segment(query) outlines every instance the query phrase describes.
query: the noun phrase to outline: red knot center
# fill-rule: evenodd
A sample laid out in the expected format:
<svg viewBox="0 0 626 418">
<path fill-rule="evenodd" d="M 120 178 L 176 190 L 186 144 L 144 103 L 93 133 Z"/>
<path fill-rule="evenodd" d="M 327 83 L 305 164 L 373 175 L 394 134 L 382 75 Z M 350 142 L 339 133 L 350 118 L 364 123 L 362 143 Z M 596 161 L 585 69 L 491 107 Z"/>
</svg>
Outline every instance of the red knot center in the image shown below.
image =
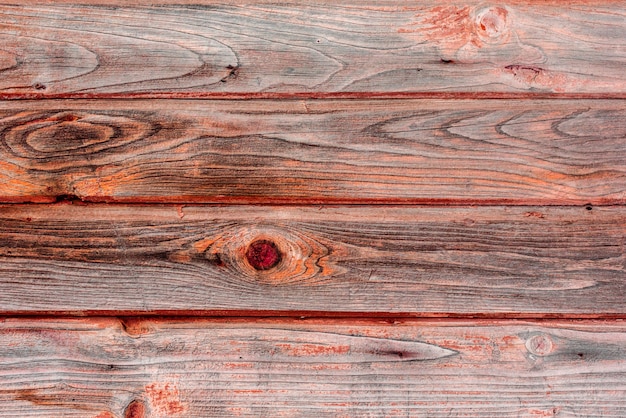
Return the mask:
<svg viewBox="0 0 626 418">
<path fill-rule="evenodd" d="M 281 255 L 277 247 L 273 242 L 266 240 L 257 240 L 250 244 L 246 252 L 246 257 L 249 264 L 256 270 L 268 270 L 276 266 L 281 260 Z"/>
</svg>

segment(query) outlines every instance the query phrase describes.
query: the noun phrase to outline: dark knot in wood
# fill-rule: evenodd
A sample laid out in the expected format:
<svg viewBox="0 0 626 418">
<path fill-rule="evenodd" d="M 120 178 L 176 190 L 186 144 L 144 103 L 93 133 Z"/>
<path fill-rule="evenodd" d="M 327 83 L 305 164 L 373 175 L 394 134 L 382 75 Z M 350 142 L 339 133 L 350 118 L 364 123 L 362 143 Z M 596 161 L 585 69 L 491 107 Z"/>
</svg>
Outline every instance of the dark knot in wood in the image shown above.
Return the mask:
<svg viewBox="0 0 626 418">
<path fill-rule="evenodd" d="M 279 250 L 274 242 L 267 240 L 257 240 L 250 244 L 246 252 L 246 258 L 248 262 L 254 269 L 263 271 L 264 270 L 268 270 L 276 266 L 280 262 L 282 257 Z"/>
</svg>

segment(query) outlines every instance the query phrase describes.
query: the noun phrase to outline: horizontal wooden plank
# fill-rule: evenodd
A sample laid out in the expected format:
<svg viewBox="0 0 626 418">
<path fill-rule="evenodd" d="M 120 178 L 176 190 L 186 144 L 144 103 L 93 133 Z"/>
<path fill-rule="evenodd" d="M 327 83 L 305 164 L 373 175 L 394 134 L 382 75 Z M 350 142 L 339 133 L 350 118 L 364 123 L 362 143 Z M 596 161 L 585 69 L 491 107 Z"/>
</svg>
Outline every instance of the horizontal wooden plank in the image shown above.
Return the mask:
<svg viewBox="0 0 626 418">
<path fill-rule="evenodd" d="M 620 322 L 415 322 L 388 324 L 355 322 L 343 323 L 315 321 L 176 321 L 158 320 L 123 322 L 113 319 L 6 319 L 0 323 L 0 412 L 1 416 L 91 417 L 152 417 L 309 416 L 436 417 L 487 416 L 510 417 L 582 416 L 623 417 L 626 413 L 626 326 Z"/>
<path fill-rule="evenodd" d="M 137 101 L 86 101 L 0 102 L 0 200 L 7 202 L 52 202 L 63 196 L 74 196 L 87 201 L 211 203 L 431 203 L 552 205 L 557 204 L 625 204 L 626 196 L 626 100 L 535 100 L 512 102 L 498 100 L 290 101 L 193 101 L 141 100 Z"/>
<path fill-rule="evenodd" d="M 396 0 L 381 2 L 346 0 L 340 2 L 264 1 L 249 0 L 241 2 L 165 5 L 159 7 L 129 6 L 120 0 L 115 7 L 73 4 L 37 4 L 1 5 L 3 46 L 0 52 L 0 98 L 20 97 L 124 94 L 145 96 L 152 94 L 209 96 L 259 94 L 391 92 L 425 93 L 458 92 L 511 92 L 597 94 L 626 94 L 626 5 L 622 1 L 584 2 L 510 2 L 490 5 L 478 0 L 454 2 Z"/>
<path fill-rule="evenodd" d="M 390 313 L 423 316 L 469 315 L 494 315 L 522 317 L 584 317 L 623 316 L 626 312 L 626 275 L 625 268 L 626 207 L 420 207 L 362 206 L 333 207 L 222 206 L 212 207 L 70 204 L 0 206 L 0 310 L 6 314 L 56 312 L 87 314 L 146 313 L 257 315 L 295 315 L 311 312 L 333 315 L 353 312 Z"/>
</svg>

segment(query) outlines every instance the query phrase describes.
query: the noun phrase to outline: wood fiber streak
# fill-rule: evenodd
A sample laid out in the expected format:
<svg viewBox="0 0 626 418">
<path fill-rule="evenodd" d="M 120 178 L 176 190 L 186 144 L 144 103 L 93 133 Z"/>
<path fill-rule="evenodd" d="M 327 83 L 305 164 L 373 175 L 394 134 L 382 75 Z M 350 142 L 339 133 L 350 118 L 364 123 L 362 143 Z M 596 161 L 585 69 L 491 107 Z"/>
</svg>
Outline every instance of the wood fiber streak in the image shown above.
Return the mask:
<svg viewBox="0 0 626 418">
<path fill-rule="evenodd" d="M 521 204 L 622 204 L 626 202 L 626 101 L 579 100 L 556 100 L 508 102 L 498 100 L 292 101 L 200 101 L 144 100 L 140 101 L 84 101 L 0 102 L 0 202 L 51 202 L 67 196 L 89 201 L 211 203 L 408 203 Z"/>
<path fill-rule="evenodd" d="M 152 417 L 205 416 L 247 416 L 334 417 L 338 416 L 435 417 L 487 416 L 510 417 L 583 416 L 623 417 L 626 412 L 626 326 L 618 322 L 446 322 L 372 323 L 249 321 L 124 321 L 94 318 L 90 319 L 5 320 L 0 323 L 0 410 L 1 416 L 94 417 L 148 416 Z"/>
<path fill-rule="evenodd" d="M 224 311 L 313 312 L 400 313 L 412 315 L 511 314 L 532 316 L 625 315 L 624 295 L 626 291 L 625 255 L 626 207 L 506 207 L 474 208 L 362 206 L 336 207 L 288 207 L 240 206 L 208 207 L 119 205 L 81 205 L 64 203 L 55 205 L 9 205 L 0 207 L 0 305 L 5 314 L 53 312 L 197 312 Z M 276 247 L 280 262 L 268 269 L 254 269 L 245 256 L 252 242 L 265 241 Z"/>
<path fill-rule="evenodd" d="M 334 4 L 330 2 L 284 2 L 248 1 L 244 3 L 188 5 L 134 6 L 99 7 L 94 5 L 46 4 L 0 5 L 2 45 L 0 52 L 0 97 L 11 98 L 81 95 L 189 93 L 208 97 L 213 94 L 284 93 L 373 92 L 510 92 L 607 94 L 626 93 L 626 5 L 622 2 L 510 2 L 506 3 L 415 1 L 362 2 L 351 0 Z"/>
</svg>

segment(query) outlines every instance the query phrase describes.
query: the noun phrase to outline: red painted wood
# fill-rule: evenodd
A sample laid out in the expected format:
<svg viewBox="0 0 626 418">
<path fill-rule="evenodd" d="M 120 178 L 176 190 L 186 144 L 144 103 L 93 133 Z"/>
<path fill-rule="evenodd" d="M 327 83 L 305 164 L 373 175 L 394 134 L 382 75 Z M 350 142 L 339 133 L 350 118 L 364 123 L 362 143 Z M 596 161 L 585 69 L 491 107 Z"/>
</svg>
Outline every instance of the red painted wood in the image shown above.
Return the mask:
<svg viewBox="0 0 626 418">
<path fill-rule="evenodd" d="M 456 2 L 394 0 L 385 2 L 346 0 L 337 2 L 271 1 L 164 1 L 170 4 L 151 8 L 152 2 L 99 0 L 81 2 L 27 2 L 0 5 L 3 21 L 3 47 L 0 53 L 0 97 L 101 97 L 117 93 L 154 97 L 183 94 L 205 97 L 234 97 L 249 94 L 306 94 L 308 98 L 327 93 L 493 93 L 542 93 L 599 95 L 616 94 L 623 99 L 626 89 L 623 69 L 626 58 L 626 9 L 621 1 L 528 2 L 518 1 L 490 4 L 475 0 Z M 99 7 L 97 3 L 112 4 L 116 7 Z"/>
<path fill-rule="evenodd" d="M 92 318 L 82 319 L 50 318 L 46 319 L 6 319 L 0 322 L 0 409 L 1 416 L 128 417 L 237 416 L 352 416 L 379 415 L 397 417 L 426 415 L 430 417 L 473 416 L 531 417 L 580 415 L 620 416 L 626 407 L 626 351 L 626 327 L 617 321 L 400 321 L 395 323 L 355 320 L 213 320 L 190 319 L 180 320 L 139 319 L 121 322 L 114 318 Z"/>
<path fill-rule="evenodd" d="M 626 218 L 625 207 L 500 207 L 284 206 L 188 206 L 63 204 L 51 205 L 0 205 L 0 305 L 5 314 L 50 312 L 79 314 L 120 313 L 227 315 L 358 315 L 465 316 L 476 315 L 522 317 L 624 317 L 624 242 Z M 273 244 L 281 258 L 275 266 L 261 258 L 256 266 L 247 255 L 250 246 L 259 241 Z"/>
<path fill-rule="evenodd" d="M 249 101 L 82 101 L 0 102 L 0 160 L 0 202 L 48 202 L 77 199 L 94 202 L 278 204 L 341 204 L 552 205 L 601 205 L 624 204 L 626 193 L 626 151 L 624 144 L 626 110 L 624 101 L 533 101 L 469 100 Z"/>
</svg>

